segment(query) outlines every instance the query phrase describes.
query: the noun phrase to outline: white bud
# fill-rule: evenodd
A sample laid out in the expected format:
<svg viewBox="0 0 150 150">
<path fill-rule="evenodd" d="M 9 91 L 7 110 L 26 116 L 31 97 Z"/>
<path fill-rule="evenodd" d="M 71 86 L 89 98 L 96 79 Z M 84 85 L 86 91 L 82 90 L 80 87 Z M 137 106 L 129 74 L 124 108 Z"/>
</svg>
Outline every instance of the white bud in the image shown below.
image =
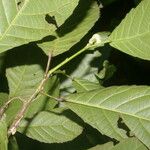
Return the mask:
<svg viewBox="0 0 150 150">
<path fill-rule="evenodd" d="M 89 44 L 100 44 L 102 41 L 102 39 L 100 35 L 98 34 L 94 34 L 90 40 L 89 39 Z"/>
</svg>

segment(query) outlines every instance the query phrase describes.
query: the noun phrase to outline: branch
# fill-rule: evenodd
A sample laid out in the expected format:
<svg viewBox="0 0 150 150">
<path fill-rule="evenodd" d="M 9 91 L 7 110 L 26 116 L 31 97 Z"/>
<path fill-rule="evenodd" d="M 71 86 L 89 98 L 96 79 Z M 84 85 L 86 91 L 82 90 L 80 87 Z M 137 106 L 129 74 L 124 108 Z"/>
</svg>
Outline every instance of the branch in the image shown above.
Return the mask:
<svg viewBox="0 0 150 150">
<path fill-rule="evenodd" d="M 59 64 L 55 67 L 50 70 L 49 70 L 51 59 L 52 57 L 50 53 L 49 56 L 48 60 L 45 74 L 44 78 L 41 82 L 37 89 L 29 99 L 25 102 L 24 103 L 21 109 L 17 114 L 13 122 L 10 126 L 8 130 L 8 136 L 13 135 L 15 134 L 20 122 L 24 116 L 25 113 L 27 109 L 30 105 L 30 104 L 43 89 L 43 87 L 46 81 L 52 74 L 53 73 L 61 67 L 66 64 L 79 55 L 90 48 L 94 48 L 95 46 L 98 47 L 97 44 L 99 45 L 99 46 L 108 42 L 107 40 L 105 41 L 101 41 L 101 37 L 97 35 L 95 36 L 93 36 L 92 39 L 90 39 L 89 43 L 82 49 L 70 57 L 65 60 L 61 63 Z"/>
<path fill-rule="evenodd" d="M 48 78 L 48 73 L 50 66 L 50 64 L 52 57 L 50 52 L 49 54 L 48 57 L 49 55 L 48 60 L 45 73 L 45 77 L 43 78 Z"/>
<path fill-rule="evenodd" d="M 20 122 L 24 116 L 24 115 L 26 111 L 30 105 L 31 103 L 43 89 L 43 87 L 45 83 L 49 77 L 51 75 L 48 75 L 48 69 L 49 69 L 52 56 L 53 55 L 49 54 L 47 65 L 46 70 L 44 77 L 44 78 L 41 82 L 36 90 L 27 101 L 25 101 L 21 109 L 17 114 L 13 122 L 10 126 L 8 130 L 8 136 L 13 135 L 15 134 Z"/>
<path fill-rule="evenodd" d="M 43 89 L 43 87 L 46 81 L 52 74 L 53 73 L 58 69 L 70 61 L 74 58 L 82 53 L 91 47 L 91 45 L 90 47 L 88 43 L 87 46 L 86 46 L 82 49 L 70 57 L 65 60 L 61 63 L 52 69 L 48 71 L 50 65 L 51 59 L 52 57 L 50 53 L 49 56 L 47 64 L 46 71 L 44 77 L 44 78 L 41 82 L 37 89 L 29 99 L 25 102 L 24 103 L 21 109 L 17 114 L 13 122 L 10 126 L 8 130 L 8 136 L 13 135 L 15 134 L 20 122 L 24 116 L 25 113 L 27 109 L 30 105 L 30 104 Z"/>
<path fill-rule="evenodd" d="M 98 47 L 100 47 L 109 42 L 110 42 L 108 39 L 108 37 L 110 33 L 106 32 L 107 33 L 98 34 L 94 34 L 87 44 L 86 46 L 76 53 L 62 62 L 62 63 L 59 64 L 55 67 L 51 69 L 48 73 L 48 75 L 50 75 L 60 68 L 61 67 L 66 64 L 79 55 L 85 51 L 90 49 L 94 49 Z"/>
</svg>

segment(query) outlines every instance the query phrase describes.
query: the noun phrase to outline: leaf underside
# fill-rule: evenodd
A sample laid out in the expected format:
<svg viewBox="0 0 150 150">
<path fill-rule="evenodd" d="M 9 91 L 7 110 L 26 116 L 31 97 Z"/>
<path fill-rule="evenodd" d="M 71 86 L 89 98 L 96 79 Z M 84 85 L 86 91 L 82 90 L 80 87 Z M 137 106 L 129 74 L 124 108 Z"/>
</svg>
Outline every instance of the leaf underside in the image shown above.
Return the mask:
<svg viewBox="0 0 150 150">
<path fill-rule="evenodd" d="M 42 80 L 43 79 L 46 66 L 47 57 L 41 53 L 42 52 L 35 48 L 37 47 L 24 46 L 24 47 L 18 49 L 13 51 L 9 51 L 8 56 L 7 54 L 8 66 L 6 70 L 6 75 L 8 80 L 9 90 L 9 96 L 10 98 L 17 97 L 22 99 L 23 100 L 27 100 L 35 91 L 39 85 Z M 36 55 L 34 55 L 35 53 L 36 51 Z M 23 57 L 20 56 L 22 55 Z"/>
<path fill-rule="evenodd" d="M 109 39 L 111 41 L 110 45 L 122 51 L 135 57 L 138 57 L 143 59 L 150 60 L 150 18 L 150 1 L 148 0 L 143 0 L 137 7 L 137 8 L 131 10 L 130 12 L 116 29 L 114 30 Z"/>
<path fill-rule="evenodd" d="M 74 77 L 73 81 L 73 85 L 78 93 L 81 92 L 83 92 L 92 90 L 99 89 L 101 86 L 99 82 L 91 82 L 87 80 L 78 78 L 75 79 Z"/>
<path fill-rule="evenodd" d="M 0 149 L 3 150 L 7 150 L 8 139 L 7 138 L 7 127 L 6 123 L 2 120 L 0 122 Z"/>
<path fill-rule="evenodd" d="M 146 86 L 123 86 L 117 87 L 113 86 L 115 87 L 110 87 L 108 88 L 91 91 L 86 92 L 77 94 L 73 94 L 67 97 L 66 98 L 66 103 L 68 107 L 76 113 L 86 122 L 91 125 L 95 128 L 99 130 L 101 133 L 116 139 L 120 140 L 126 137 L 122 130 L 118 128 L 118 124 L 119 118 L 122 118 L 124 122 L 135 135 L 135 136 L 143 142 L 146 146 L 150 148 L 150 142 L 149 144 L 150 134 L 150 98 L 149 100 L 150 94 L 150 87 Z"/>
<path fill-rule="evenodd" d="M 41 41 L 38 45 L 47 55 L 50 52 L 52 52 L 54 56 L 59 54 L 68 50 L 81 40 L 81 38 L 83 38 L 94 25 L 97 20 L 98 20 L 99 16 L 99 8 L 96 2 L 89 0 L 80 0 L 80 2 L 73 13 L 61 27 L 53 33 L 53 37 L 47 37 L 46 41 L 44 42 Z"/>
<path fill-rule="evenodd" d="M 75 122 L 71 120 L 68 116 L 72 117 L 70 112 L 68 113 L 64 111 L 61 110 L 63 109 L 57 109 L 55 110 L 50 112 L 46 111 L 41 112 L 33 118 L 33 120 L 29 123 L 25 120 L 22 121 L 19 127 L 18 131 L 24 133 L 29 137 L 37 140 L 42 142 L 49 143 L 60 143 L 72 140 L 73 139 L 77 136 L 81 134 L 82 130 L 82 127 Z M 66 113 L 66 117 L 65 115 Z"/>
<path fill-rule="evenodd" d="M 56 26 L 53 22 L 55 21 L 49 21 L 50 19 L 54 19 L 57 23 L 57 27 L 58 26 L 62 25 L 65 21 L 72 13 L 74 9 L 78 4 L 78 0 L 41 0 L 26 0 L 20 5 L 17 4 L 19 3 L 15 0 L 0 0 L 0 19 L 1 17 L 0 26 L 0 53 L 12 48 L 25 44 L 30 42 L 39 40 L 46 36 L 50 35 L 56 28 Z M 49 16 L 49 20 L 46 20 L 46 16 Z"/>
</svg>

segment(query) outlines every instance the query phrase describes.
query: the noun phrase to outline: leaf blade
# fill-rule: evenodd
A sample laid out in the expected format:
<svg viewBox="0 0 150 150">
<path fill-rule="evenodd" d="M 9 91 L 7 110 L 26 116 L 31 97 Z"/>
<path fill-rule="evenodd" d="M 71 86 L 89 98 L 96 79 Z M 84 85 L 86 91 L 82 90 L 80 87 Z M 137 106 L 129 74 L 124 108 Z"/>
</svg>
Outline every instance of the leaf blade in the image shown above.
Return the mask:
<svg viewBox="0 0 150 150">
<path fill-rule="evenodd" d="M 7 150 L 8 139 L 7 138 L 7 126 L 5 122 L 3 121 L 5 120 L 1 120 L 0 123 L 0 149 L 5 150 Z"/>
<path fill-rule="evenodd" d="M 78 0 L 71 1 L 71 2 L 67 0 L 60 1 L 60 0 L 55 1 L 53 0 L 52 1 L 46 0 L 41 1 L 37 0 L 27 0 L 23 2 L 22 3 L 22 7 L 20 8 L 15 0 L 11 1 L 7 0 L 6 1 L 0 0 L 0 6 L 1 4 L 0 11 L 0 15 L 2 19 L 1 23 L 0 24 L 0 44 L 1 48 L 0 53 L 17 46 L 19 46 L 30 42 L 39 40 L 44 37 L 50 35 L 52 31 L 53 31 L 57 28 L 52 24 L 50 24 L 45 20 L 45 16 L 48 14 L 56 17 L 56 21 L 58 21 L 58 26 L 62 25 L 65 21 L 72 13 L 72 12 L 77 5 L 78 4 Z M 59 14 L 59 10 L 63 11 L 65 12 Z"/>
<path fill-rule="evenodd" d="M 101 87 L 102 87 L 99 82 L 91 82 L 88 80 L 78 78 L 74 78 L 73 81 L 73 85 L 77 91 L 78 92 L 83 92 L 92 90 L 99 89 Z"/>
<path fill-rule="evenodd" d="M 45 69 L 47 58 L 45 55 L 43 55 L 40 50 L 35 48 L 37 47 L 31 46 L 23 46 L 22 48 L 16 49 L 15 53 L 14 53 L 10 51 L 7 56 L 7 60 L 10 61 L 5 63 L 7 64 L 6 75 L 8 80 L 9 90 L 9 98 L 18 97 L 23 100 L 27 100 L 35 91 L 37 87 L 38 87 L 44 76 Z M 21 54 L 24 57 L 20 57 Z M 36 49 L 36 55 L 34 54 L 35 52 Z"/>
<path fill-rule="evenodd" d="M 54 111 L 48 112 L 44 111 L 39 113 L 33 120 L 28 127 L 25 133 L 28 136 L 39 141 L 47 143 L 60 143 L 72 140 L 73 139 L 80 134 L 81 134 L 82 130 L 82 127 L 68 118 L 67 116 L 63 115 L 63 110 L 61 109 L 55 109 Z M 20 125 L 18 130 L 20 131 L 18 132 L 24 132 L 24 130 L 26 127 L 27 123 L 28 124 L 24 119 Z M 62 116 L 61 114 L 62 112 Z"/>
<path fill-rule="evenodd" d="M 150 138 L 150 131 L 149 127 L 150 123 L 150 113 L 148 108 L 150 107 L 150 99 L 149 101 L 150 90 L 148 86 L 123 86 L 119 87 L 111 87 L 99 90 L 92 91 L 87 93 L 83 93 L 71 95 L 67 97 L 67 106 L 75 112 L 88 123 L 99 130 L 101 132 L 113 138 L 115 138 L 119 140 L 121 138 L 116 134 L 122 135 L 119 128 L 117 126 L 118 119 L 121 117 L 126 125 L 130 128 L 130 129 L 143 143 L 147 145 L 147 147 L 150 147 L 148 140 L 146 140 Z M 140 122 L 142 122 L 143 126 L 139 126 Z M 125 136 L 122 137 L 125 138 Z M 137 126 L 134 125 L 136 124 Z"/>
<path fill-rule="evenodd" d="M 56 38 L 51 40 L 52 39 L 39 43 L 38 42 L 38 46 L 43 49 L 46 54 L 48 54 L 50 50 L 51 52 L 52 50 L 53 55 L 57 55 L 68 50 L 81 40 L 88 32 L 94 25 L 97 20 L 98 20 L 99 16 L 99 8 L 96 2 L 93 2 L 89 0 L 81 0 L 79 4 L 75 10 L 72 16 L 69 18 L 67 20 L 60 28 L 53 33 L 54 36 L 56 36 Z M 78 15 L 79 14 L 81 15 Z"/>
<path fill-rule="evenodd" d="M 150 60 L 150 54 L 149 50 L 150 46 L 149 41 L 148 43 L 150 36 L 149 24 L 150 16 L 150 10 L 148 9 L 150 6 L 150 2 L 147 0 L 143 0 L 137 7 L 137 8 L 131 10 L 130 12 L 116 29 L 114 30 L 109 39 L 110 41 L 110 45 L 126 53 L 135 57 L 138 57 L 143 59 Z"/>
</svg>

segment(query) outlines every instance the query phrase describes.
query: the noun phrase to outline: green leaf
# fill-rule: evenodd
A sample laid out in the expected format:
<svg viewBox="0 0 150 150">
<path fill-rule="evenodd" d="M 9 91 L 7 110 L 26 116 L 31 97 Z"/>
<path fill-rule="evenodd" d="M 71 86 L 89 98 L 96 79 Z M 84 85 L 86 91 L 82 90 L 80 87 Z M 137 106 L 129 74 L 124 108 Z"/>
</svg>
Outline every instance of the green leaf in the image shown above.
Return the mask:
<svg viewBox="0 0 150 150">
<path fill-rule="evenodd" d="M 10 51 L 7 56 L 8 64 L 9 65 L 6 70 L 6 75 L 8 80 L 9 90 L 9 96 L 10 98 L 14 97 L 18 97 L 22 99 L 23 100 L 27 100 L 35 91 L 42 79 L 43 79 L 45 70 L 46 66 L 47 57 L 40 52 L 42 51 L 40 51 L 34 47 L 33 47 L 26 46 L 21 49 L 17 49 L 16 51 Z"/>
<path fill-rule="evenodd" d="M 98 73 L 98 68 L 106 57 L 101 57 L 101 55 L 99 51 L 94 51 L 94 53 L 86 53 L 74 59 L 74 61 L 70 62 L 64 69 L 67 71 L 65 72 L 71 76 L 71 78 L 78 78 L 82 79 L 89 80 L 92 82 L 96 82 L 97 80 L 97 78 L 95 76 L 96 73 Z M 61 94 L 65 94 L 74 92 L 75 90 L 72 86 L 72 80 L 68 79 L 67 79 L 63 81 L 61 85 L 61 90 L 64 92 Z"/>
<path fill-rule="evenodd" d="M 150 37 L 150 31 L 149 27 L 150 19 L 150 8 L 149 10 L 150 5 L 150 1 L 148 0 L 143 0 L 137 7 L 137 8 L 131 10 L 130 12 L 125 18 L 122 22 L 113 32 L 110 37 L 111 45 L 112 46 L 122 51 L 135 57 L 138 57 L 143 59 L 150 60 L 150 50 L 149 52 L 150 46 L 150 41 L 149 43 Z"/>
<path fill-rule="evenodd" d="M 14 119 L 16 115 L 21 108 L 22 106 L 22 102 L 18 99 L 17 98 L 13 100 L 9 105 L 5 112 L 6 116 L 6 120 L 7 126 L 10 126 Z"/>
<path fill-rule="evenodd" d="M 84 92 L 96 89 L 99 89 L 101 86 L 99 82 L 91 82 L 87 80 L 83 79 L 79 79 L 75 78 L 77 79 L 74 78 L 73 81 L 73 85 L 77 91 L 78 92 Z"/>
<path fill-rule="evenodd" d="M 18 5 L 18 1 L 14 0 L 4 0 L 6 1 L 0 0 L 0 16 L 1 20 L 0 25 L 0 46 L 1 48 L 0 53 L 7 50 L 17 46 L 41 39 L 46 36 L 50 35 L 56 28 L 54 25 L 55 24 L 53 18 L 56 19 L 57 26 L 58 26 L 62 25 L 65 21 L 72 13 L 74 9 L 77 5 L 79 0 L 50 0 L 52 1 L 46 0 L 26 0 L 22 2 L 22 3 Z"/>
<path fill-rule="evenodd" d="M 38 44 L 38 46 L 44 50 L 47 55 L 51 50 L 53 54 L 53 55 L 57 55 L 68 50 L 74 45 L 81 40 L 81 38 L 87 34 L 87 33 L 93 26 L 98 19 L 99 17 L 99 8 L 96 2 L 89 0 L 81 0 L 78 6 L 75 10 L 72 16 L 54 33 L 53 34 L 56 38 L 55 40 L 53 37 L 49 39 L 45 42 L 45 41 Z"/>
<path fill-rule="evenodd" d="M 90 150 L 148 150 L 138 139 L 134 138 L 130 138 L 126 139 L 122 141 L 118 144 L 114 146 L 112 146 L 112 143 L 108 143 L 103 145 L 99 145 L 93 148 L 89 149 Z"/>
<path fill-rule="evenodd" d="M 109 62 L 110 61 L 106 60 L 103 62 L 103 68 L 97 75 L 96 73 L 96 77 L 101 81 L 102 80 L 107 80 L 111 78 L 114 74 L 115 71 L 116 73 L 116 67 L 113 65 L 109 64 Z"/>
<path fill-rule="evenodd" d="M 66 99 L 66 103 L 68 107 L 76 113 L 86 122 L 92 126 L 100 131 L 100 132 L 118 140 L 119 140 L 126 137 L 122 132 L 122 131 L 118 126 L 118 122 L 120 118 L 122 118 L 124 122 L 135 135 L 139 139 L 148 147 L 150 148 L 150 142 L 149 144 L 150 134 L 150 98 L 149 100 L 150 92 L 150 88 L 147 86 L 123 86 L 117 87 L 113 86 L 115 87 L 110 87 L 108 88 L 85 92 L 83 93 L 69 95 Z"/>
<path fill-rule="evenodd" d="M 132 150 L 130 149 L 135 150 L 148 150 L 138 139 L 134 138 L 129 138 L 121 142 L 115 146 L 111 149 L 109 150 Z"/>
<path fill-rule="evenodd" d="M 0 93 L 0 107 L 4 105 L 4 104 L 8 99 L 8 94 L 6 93 Z"/>
<path fill-rule="evenodd" d="M 16 98 L 15 100 L 14 98 L 5 110 L 4 114 L 5 116 L 5 121 L 8 127 L 10 124 L 11 124 L 14 119 L 15 116 L 20 109 L 22 105 L 22 102 L 18 99 Z M 6 93 L 0 93 L 0 109 L 9 99 L 9 95 Z"/>
<path fill-rule="evenodd" d="M 25 115 L 24 116 L 24 117 L 31 118 L 37 113 L 40 111 L 45 110 L 50 110 L 54 108 L 57 104 L 56 100 L 53 100 L 53 99 L 46 96 L 47 95 L 39 94 L 39 96 L 32 102 L 27 110 Z M 6 121 L 8 125 L 10 125 L 18 111 L 20 110 L 22 106 L 22 102 L 15 96 L 16 97 L 9 105 L 5 113 L 6 113 Z M 46 93 L 50 94 L 50 95 L 55 97 L 59 97 L 59 81 L 57 77 L 56 76 L 52 76 L 54 77 L 49 78 L 43 88 L 43 91 Z M 2 106 L 1 102 L 9 100 L 8 99 L 8 94 L 0 93 L 0 99 L 3 101 L 0 101 L 0 106 Z M 24 87 L 23 83 L 20 83 L 20 86 L 23 87 Z M 27 90 L 28 88 L 27 86 L 25 90 L 24 88 L 23 91 Z M 26 101 L 26 98 L 25 99 Z"/>
<path fill-rule="evenodd" d="M 80 135 L 82 131 L 82 127 L 78 124 L 78 119 L 74 114 L 67 110 L 59 109 L 55 109 L 55 110 L 50 112 L 46 111 L 41 112 L 37 115 L 29 122 L 25 120 L 22 121 L 19 127 L 18 131 L 21 132 L 25 133 L 28 137 L 35 139 L 42 142 L 49 143 L 60 143 L 72 140 L 73 139 L 79 135 Z"/>
<path fill-rule="evenodd" d="M 6 123 L 2 120 L 0 122 L 0 150 L 7 150 L 8 139 L 7 138 L 7 127 Z"/>
<path fill-rule="evenodd" d="M 107 60 L 110 54 L 111 49 L 110 48 L 112 47 L 101 47 L 101 51 L 87 51 L 87 52 L 82 54 L 78 57 L 77 57 L 66 66 L 64 66 L 65 73 L 73 78 L 79 78 L 85 80 L 89 80 L 91 82 L 97 82 L 98 78 L 97 79 L 96 74 L 98 74 L 100 68 L 102 68 L 104 60 Z M 72 84 L 72 80 L 68 79 L 65 80 L 64 79 L 60 87 L 62 92 L 61 94 L 64 95 L 69 94 L 75 92 L 75 88 L 73 88 Z M 100 84 L 102 84 L 100 80 L 99 79 Z M 57 62 L 59 59 L 58 57 Z"/>
<path fill-rule="evenodd" d="M 2 118 L 5 114 L 4 115 L 4 111 L 3 107 L 8 100 L 8 94 L 6 93 L 0 93 L 0 118 Z"/>
</svg>

